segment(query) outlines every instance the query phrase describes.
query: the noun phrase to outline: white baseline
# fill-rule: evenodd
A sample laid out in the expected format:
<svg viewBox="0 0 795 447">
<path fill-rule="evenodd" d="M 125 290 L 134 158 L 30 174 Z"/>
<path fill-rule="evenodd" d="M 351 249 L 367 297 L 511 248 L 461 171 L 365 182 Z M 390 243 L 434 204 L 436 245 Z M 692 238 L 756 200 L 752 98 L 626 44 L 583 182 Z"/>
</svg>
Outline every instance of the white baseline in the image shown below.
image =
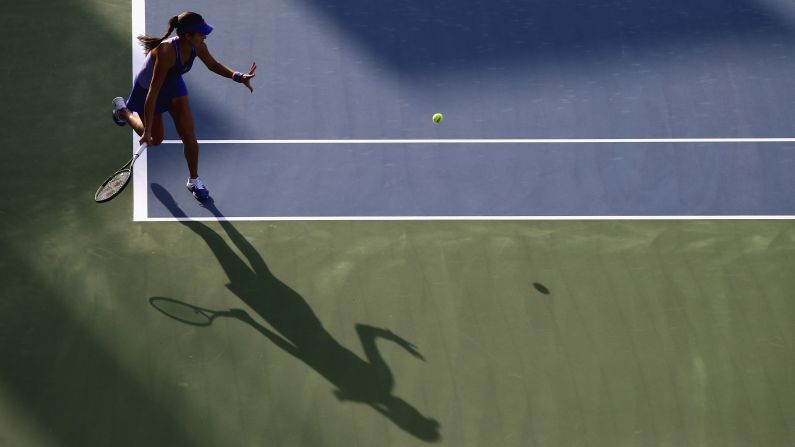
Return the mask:
<svg viewBox="0 0 795 447">
<path fill-rule="evenodd" d="M 787 137 L 780 138 L 619 138 L 597 139 L 584 138 L 580 139 L 572 138 L 506 139 L 261 139 L 197 140 L 201 144 L 598 144 L 609 143 L 613 144 L 632 143 L 780 143 L 795 143 L 795 138 Z M 162 144 L 182 144 L 181 140 L 165 140 Z"/>
</svg>

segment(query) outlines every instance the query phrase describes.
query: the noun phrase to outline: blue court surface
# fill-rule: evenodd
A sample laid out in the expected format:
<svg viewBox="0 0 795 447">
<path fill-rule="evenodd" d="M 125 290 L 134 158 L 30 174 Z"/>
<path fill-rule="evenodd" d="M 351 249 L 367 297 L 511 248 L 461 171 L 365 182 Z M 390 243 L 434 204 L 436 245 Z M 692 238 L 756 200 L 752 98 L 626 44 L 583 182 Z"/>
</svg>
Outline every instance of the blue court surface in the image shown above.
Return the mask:
<svg viewBox="0 0 795 447">
<path fill-rule="evenodd" d="M 206 41 L 215 59 L 241 72 L 258 62 L 253 92 L 208 71 L 198 60 L 186 78 L 201 148 L 200 174 L 210 188 L 214 207 L 203 207 L 183 188 L 187 174 L 180 141 L 166 118 L 166 142 L 139 162 L 135 194 L 135 220 L 171 219 L 175 217 L 245 219 L 376 218 L 789 217 L 795 215 L 794 189 L 795 135 L 791 110 L 795 101 L 794 6 L 779 0 L 659 0 L 600 2 L 559 1 L 413 0 L 394 2 L 315 0 L 275 0 L 235 2 L 150 0 L 133 2 L 133 33 L 163 34 L 169 16 L 185 9 L 199 12 L 216 28 Z M 153 185 L 169 191 L 186 215 L 179 216 L 153 194 Z M 137 70 L 143 54 L 135 47 L 133 71 Z M 435 111 L 446 115 L 442 125 L 431 122 Z"/>
</svg>

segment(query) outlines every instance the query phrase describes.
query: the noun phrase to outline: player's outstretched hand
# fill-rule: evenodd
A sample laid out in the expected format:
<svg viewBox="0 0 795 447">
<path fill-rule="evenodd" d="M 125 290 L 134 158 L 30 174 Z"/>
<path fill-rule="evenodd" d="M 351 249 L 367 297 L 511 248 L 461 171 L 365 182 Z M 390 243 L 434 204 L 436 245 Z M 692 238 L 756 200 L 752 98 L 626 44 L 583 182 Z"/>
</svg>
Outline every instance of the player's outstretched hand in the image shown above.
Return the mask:
<svg viewBox="0 0 795 447">
<path fill-rule="evenodd" d="M 250 82 L 251 78 L 255 76 L 254 72 L 256 69 L 256 64 L 255 61 L 247 74 L 243 74 L 242 81 L 242 82 L 253 94 L 253 89 Z"/>
</svg>

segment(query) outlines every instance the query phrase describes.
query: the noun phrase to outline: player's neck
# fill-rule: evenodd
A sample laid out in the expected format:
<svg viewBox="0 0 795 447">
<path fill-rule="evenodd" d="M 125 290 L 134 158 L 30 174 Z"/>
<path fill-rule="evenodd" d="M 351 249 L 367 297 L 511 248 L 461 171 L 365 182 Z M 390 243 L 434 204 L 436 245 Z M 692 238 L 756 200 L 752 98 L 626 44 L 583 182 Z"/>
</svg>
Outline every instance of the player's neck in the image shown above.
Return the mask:
<svg viewBox="0 0 795 447">
<path fill-rule="evenodd" d="M 177 40 L 178 42 L 179 48 L 184 52 L 189 51 L 191 48 L 191 44 L 187 39 L 179 38 L 179 36 Z"/>
</svg>

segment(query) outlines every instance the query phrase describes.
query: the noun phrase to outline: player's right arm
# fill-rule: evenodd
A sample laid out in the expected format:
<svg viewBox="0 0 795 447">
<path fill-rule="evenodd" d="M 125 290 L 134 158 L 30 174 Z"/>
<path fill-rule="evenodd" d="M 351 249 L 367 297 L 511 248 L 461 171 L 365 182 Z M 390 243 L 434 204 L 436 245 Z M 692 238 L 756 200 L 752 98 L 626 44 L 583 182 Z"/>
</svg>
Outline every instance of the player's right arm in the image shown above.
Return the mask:
<svg viewBox="0 0 795 447">
<path fill-rule="evenodd" d="M 144 106 L 144 117 L 143 121 L 145 129 L 144 134 L 141 139 L 141 143 L 145 142 L 149 144 L 152 142 L 151 129 L 150 125 L 153 121 L 156 103 L 159 92 L 164 82 L 169 70 L 173 67 L 176 61 L 176 54 L 172 45 L 168 42 L 164 42 L 150 52 L 150 57 L 155 58 L 153 73 Z"/>
</svg>

